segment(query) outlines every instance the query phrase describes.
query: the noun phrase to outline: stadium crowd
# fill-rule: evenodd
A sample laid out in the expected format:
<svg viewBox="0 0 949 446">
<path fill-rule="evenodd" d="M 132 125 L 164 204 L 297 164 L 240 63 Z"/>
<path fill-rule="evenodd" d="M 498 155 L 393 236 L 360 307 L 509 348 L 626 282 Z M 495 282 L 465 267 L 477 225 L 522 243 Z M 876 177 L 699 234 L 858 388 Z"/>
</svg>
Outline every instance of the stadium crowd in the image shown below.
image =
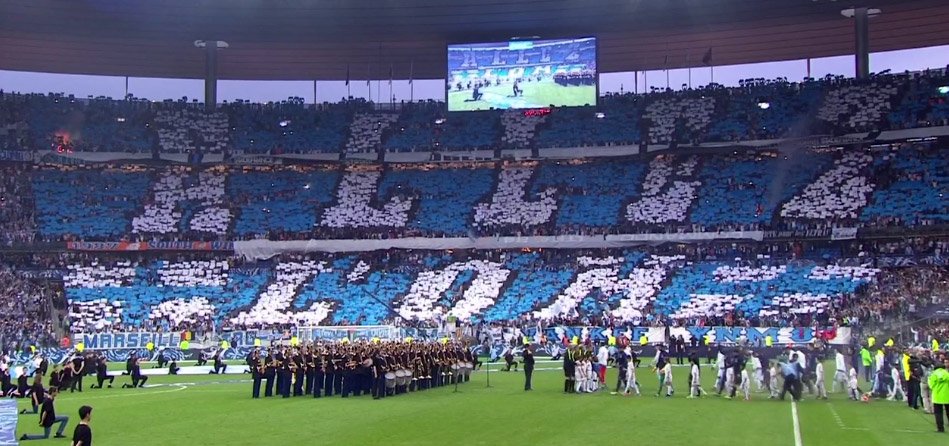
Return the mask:
<svg viewBox="0 0 949 446">
<path fill-rule="evenodd" d="M 276 103 L 256 104 L 241 100 L 224 104 L 218 112 L 206 114 L 197 102 L 186 98 L 154 102 L 131 97 L 118 101 L 102 97 L 86 99 L 60 94 L 38 94 L 0 93 L 0 140 L 6 150 L 101 151 L 151 152 L 158 148 L 164 153 L 249 153 L 253 154 L 356 153 L 374 152 L 381 147 L 389 151 L 441 151 L 508 148 L 634 145 L 642 140 L 656 144 L 742 141 L 937 126 L 949 123 L 949 105 L 939 87 L 948 84 L 944 69 L 912 73 L 880 74 L 865 81 L 835 76 L 801 81 L 747 79 L 734 88 L 714 84 L 699 88 L 659 89 L 643 94 L 626 93 L 605 95 L 598 106 L 559 109 L 542 119 L 511 119 L 510 113 L 499 111 L 480 112 L 475 119 L 443 116 L 444 103 L 430 102 L 403 104 L 399 113 L 374 113 L 372 103 L 352 97 L 335 104 L 306 105 L 296 96 Z"/>
</svg>

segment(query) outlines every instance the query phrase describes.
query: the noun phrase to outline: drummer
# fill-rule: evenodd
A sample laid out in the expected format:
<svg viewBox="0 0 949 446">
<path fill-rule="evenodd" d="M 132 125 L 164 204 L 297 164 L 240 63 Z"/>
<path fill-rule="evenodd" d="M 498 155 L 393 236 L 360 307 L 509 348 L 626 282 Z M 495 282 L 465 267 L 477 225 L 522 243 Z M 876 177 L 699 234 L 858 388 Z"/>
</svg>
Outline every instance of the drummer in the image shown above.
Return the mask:
<svg viewBox="0 0 949 446">
<path fill-rule="evenodd" d="M 381 350 L 376 350 L 372 356 L 372 370 L 373 382 L 372 393 L 373 399 L 377 400 L 386 397 L 386 384 L 387 362 Z"/>
</svg>

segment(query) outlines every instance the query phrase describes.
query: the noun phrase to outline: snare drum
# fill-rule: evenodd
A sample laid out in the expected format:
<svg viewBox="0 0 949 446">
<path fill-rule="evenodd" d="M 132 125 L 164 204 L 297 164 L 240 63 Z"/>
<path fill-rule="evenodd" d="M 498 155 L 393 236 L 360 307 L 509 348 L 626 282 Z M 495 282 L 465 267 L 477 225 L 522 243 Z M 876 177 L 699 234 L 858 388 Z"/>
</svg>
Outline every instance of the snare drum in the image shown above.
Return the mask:
<svg viewBox="0 0 949 446">
<path fill-rule="evenodd" d="M 388 388 L 394 388 L 396 385 L 396 374 L 393 372 L 388 372 L 385 374 L 386 386 Z"/>
</svg>

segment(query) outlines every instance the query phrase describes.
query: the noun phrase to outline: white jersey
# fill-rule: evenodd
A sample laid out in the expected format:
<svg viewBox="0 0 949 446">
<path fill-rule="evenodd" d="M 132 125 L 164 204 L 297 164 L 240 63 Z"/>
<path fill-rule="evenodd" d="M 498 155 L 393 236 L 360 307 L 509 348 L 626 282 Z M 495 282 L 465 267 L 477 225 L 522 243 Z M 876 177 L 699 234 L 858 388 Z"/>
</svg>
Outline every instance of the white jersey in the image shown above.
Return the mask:
<svg viewBox="0 0 949 446">
<path fill-rule="evenodd" d="M 815 369 L 816 379 L 819 383 L 824 381 L 824 367 L 822 362 L 818 361 L 816 364 Z"/>
<path fill-rule="evenodd" d="M 846 370 L 845 356 L 841 353 L 837 352 L 835 356 L 836 367 L 836 371 L 841 372 L 845 372 Z"/>
<path fill-rule="evenodd" d="M 858 379 L 856 370 L 852 367 L 849 372 L 849 385 L 851 390 L 856 390 L 858 387 Z"/>
<path fill-rule="evenodd" d="M 598 363 L 603 366 L 607 365 L 609 357 L 609 351 L 606 346 L 601 346 L 598 351 L 597 356 Z"/>
<path fill-rule="evenodd" d="M 662 371 L 665 376 L 666 383 L 667 382 L 671 382 L 672 380 L 672 367 L 671 363 L 666 363 L 662 370 Z"/>
<path fill-rule="evenodd" d="M 698 365 L 697 364 L 693 364 L 691 370 L 691 381 L 692 385 L 700 385 L 701 381 L 700 374 L 700 369 Z"/>
</svg>

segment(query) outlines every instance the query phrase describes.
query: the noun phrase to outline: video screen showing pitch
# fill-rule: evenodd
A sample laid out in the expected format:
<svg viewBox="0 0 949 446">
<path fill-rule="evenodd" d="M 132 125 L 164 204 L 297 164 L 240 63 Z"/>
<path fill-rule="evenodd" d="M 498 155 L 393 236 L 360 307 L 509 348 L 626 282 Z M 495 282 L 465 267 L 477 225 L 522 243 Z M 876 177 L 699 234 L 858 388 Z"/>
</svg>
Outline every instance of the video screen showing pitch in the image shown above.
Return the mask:
<svg viewBox="0 0 949 446">
<path fill-rule="evenodd" d="M 472 111 L 494 109 L 516 109 L 594 105 L 597 99 L 596 38 L 585 38 L 549 40 L 519 40 L 507 42 L 450 45 L 448 49 L 447 102 L 449 111 Z"/>
</svg>

